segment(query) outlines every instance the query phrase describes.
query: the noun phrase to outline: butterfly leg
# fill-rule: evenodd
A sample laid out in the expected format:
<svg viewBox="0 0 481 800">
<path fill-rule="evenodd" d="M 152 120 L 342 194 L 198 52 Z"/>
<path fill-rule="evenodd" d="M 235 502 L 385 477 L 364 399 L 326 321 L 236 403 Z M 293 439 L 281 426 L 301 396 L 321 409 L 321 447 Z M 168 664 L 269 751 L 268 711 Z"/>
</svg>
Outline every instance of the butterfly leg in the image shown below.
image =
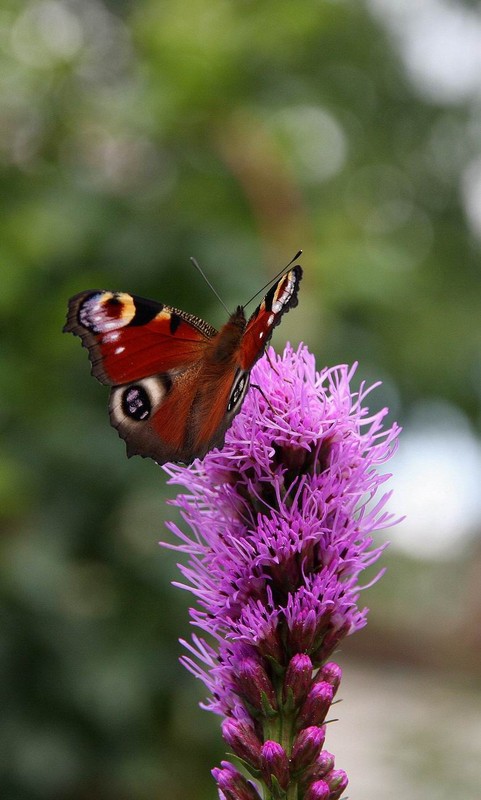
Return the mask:
<svg viewBox="0 0 481 800">
<path fill-rule="evenodd" d="M 272 370 L 273 370 L 278 377 L 282 377 L 278 371 L 272 361 L 269 355 L 267 349 L 264 354 L 266 357 Z M 289 382 L 287 383 L 291 383 L 293 382 L 289 379 L 284 377 L 284 381 Z"/>
<path fill-rule="evenodd" d="M 257 384 L 255 384 L 251 382 L 250 387 L 259 391 L 272 413 L 275 414 L 274 409 L 265 393 L 261 387 Z"/>
</svg>

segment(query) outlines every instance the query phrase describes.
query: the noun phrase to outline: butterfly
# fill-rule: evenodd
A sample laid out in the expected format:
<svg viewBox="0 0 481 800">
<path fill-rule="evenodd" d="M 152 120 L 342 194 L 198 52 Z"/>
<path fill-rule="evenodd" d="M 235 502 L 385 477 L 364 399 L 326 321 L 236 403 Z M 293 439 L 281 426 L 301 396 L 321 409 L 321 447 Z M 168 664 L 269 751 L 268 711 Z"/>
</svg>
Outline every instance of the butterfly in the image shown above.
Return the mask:
<svg viewBox="0 0 481 800">
<path fill-rule="evenodd" d="M 263 355 L 274 329 L 280 322 L 283 314 L 298 304 L 297 295 L 303 269 L 297 264 L 283 274 L 274 284 L 250 317 L 246 319 L 243 305 L 239 305 L 219 331 L 200 318 L 162 303 L 125 293 L 100 290 L 83 291 L 70 299 L 66 324 L 63 330 L 78 335 L 89 352 L 93 375 L 102 383 L 111 386 L 109 405 L 111 423 L 126 442 L 128 457 L 136 454 L 154 459 L 159 465 L 171 461 L 187 464 L 216 447 L 222 447 L 227 429 L 240 409 L 248 388 L 250 373 L 257 360 Z"/>
</svg>

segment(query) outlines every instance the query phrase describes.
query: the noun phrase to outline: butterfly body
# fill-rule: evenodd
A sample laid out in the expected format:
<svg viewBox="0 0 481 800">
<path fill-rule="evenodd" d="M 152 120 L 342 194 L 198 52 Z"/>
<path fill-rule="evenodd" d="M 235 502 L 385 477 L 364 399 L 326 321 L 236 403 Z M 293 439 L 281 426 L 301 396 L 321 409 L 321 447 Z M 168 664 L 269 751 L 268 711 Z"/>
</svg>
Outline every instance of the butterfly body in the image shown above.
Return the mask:
<svg viewBox="0 0 481 800">
<path fill-rule="evenodd" d="M 241 305 L 219 331 L 201 319 L 178 309 L 133 295 L 102 290 L 81 292 L 70 300 L 65 331 L 78 335 L 89 351 L 93 375 L 103 383 L 111 386 L 109 408 L 111 423 L 126 442 L 128 456 L 136 454 L 152 458 L 160 464 L 169 461 L 188 463 L 215 447 L 222 446 L 226 432 L 240 408 L 248 388 L 250 371 L 264 350 L 283 313 L 297 304 L 297 291 L 303 270 L 296 265 L 277 281 L 248 320 Z"/>
</svg>

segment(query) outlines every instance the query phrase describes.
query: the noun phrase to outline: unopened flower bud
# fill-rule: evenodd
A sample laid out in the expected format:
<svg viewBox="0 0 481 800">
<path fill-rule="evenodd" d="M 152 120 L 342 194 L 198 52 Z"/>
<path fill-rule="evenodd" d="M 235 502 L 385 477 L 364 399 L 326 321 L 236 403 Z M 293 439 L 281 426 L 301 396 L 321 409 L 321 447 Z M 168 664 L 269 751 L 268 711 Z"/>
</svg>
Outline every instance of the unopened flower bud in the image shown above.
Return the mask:
<svg viewBox="0 0 481 800">
<path fill-rule="evenodd" d="M 317 758 L 311 766 L 302 772 L 298 779 L 301 787 L 304 791 L 313 783 L 322 779 L 327 782 L 327 776 L 334 768 L 335 760 L 333 755 L 326 750 L 322 750 L 319 754 Z"/>
<path fill-rule="evenodd" d="M 264 715 L 276 709 L 276 702 L 274 690 L 271 682 L 262 664 L 253 658 L 244 658 L 240 662 L 237 668 L 237 684 L 239 691 L 250 704 L 255 709 Z"/>
<path fill-rule="evenodd" d="M 260 639 L 257 646 L 258 650 L 262 657 L 271 659 L 279 664 L 284 663 L 285 655 L 282 643 L 280 639 L 277 621 L 275 621 L 266 626 Z"/>
<path fill-rule="evenodd" d="M 289 634 L 289 643 L 291 650 L 303 652 L 309 651 L 312 647 L 314 643 L 317 629 L 317 616 L 314 609 L 300 611 L 297 616 L 293 621 L 290 627 Z"/>
<path fill-rule="evenodd" d="M 258 769 L 260 765 L 260 756 L 262 744 L 251 725 L 246 722 L 227 718 L 222 724 L 222 733 L 224 738 L 235 754 L 254 767 Z"/>
<path fill-rule="evenodd" d="M 323 639 L 321 646 L 316 650 L 315 657 L 313 655 L 313 659 L 316 663 L 325 661 L 334 651 L 342 640 L 348 635 L 351 630 L 351 622 L 346 622 L 335 630 L 330 630 Z"/>
<path fill-rule="evenodd" d="M 324 681 L 313 684 L 300 710 L 297 722 L 298 727 L 301 728 L 313 725 L 319 725 L 323 723 L 331 705 L 334 692 L 332 685 Z"/>
<path fill-rule="evenodd" d="M 329 796 L 330 800 L 338 800 L 348 785 L 348 778 L 346 773 L 342 770 L 333 770 L 324 777 L 329 786 L 330 790 L 330 794 Z"/>
<path fill-rule="evenodd" d="M 324 681 L 332 685 L 334 690 L 333 697 L 336 693 L 340 684 L 342 676 L 342 670 L 340 666 L 334 662 L 328 662 L 322 666 L 316 677 L 316 681 Z"/>
<path fill-rule="evenodd" d="M 312 776 L 318 779 L 323 777 L 329 773 L 334 768 L 335 760 L 335 756 L 326 750 L 322 750 L 313 766 L 312 771 Z"/>
<path fill-rule="evenodd" d="M 324 743 L 326 731 L 325 726 L 320 727 L 316 726 L 310 726 L 300 731 L 294 743 L 291 758 L 291 768 L 293 773 L 298 773 L 310 767 L 317 759 L 322 749 Z"/>
<path fill-rule="evenodd" d="M 253 784 L 244 777 L 233 765 L 226 761 L 221 761 L 221 768 L 213 768 L 212 774 L 217 783 L 219 789 L 225 800 L 261 800 L 260 796 Z"/>
<path fill-rule="evenodd" d="M 278 742 L 267 740 L 262 747 L 261 754 L 261 771 L 266 782 L 270 787 L 272 784 L 272 779 L 275 778 L 281 788 L 285 790 L 288 786 L 289 782 L 289 763 L 286 752 Z"/>
<path fill-rule="evenodd" d="M 299 653 L 293 656 L 289 663 L 285 676 L 283 690 L 284 702 L 288 701 L 291 695 L 295 707 L 298 706 L 305 698 L 309 689 L 312 679 L 312 670 L 313 668 L 311 660 L 308 655 Z"/>
<path fill-rule="evenodd" d="M 322 780 L 318 780 L 311 784 L 307 790 L 304 795 L 304 800 L 330 800 L 330 790 L 329 786 L 326 782 Z"/>
</svg>

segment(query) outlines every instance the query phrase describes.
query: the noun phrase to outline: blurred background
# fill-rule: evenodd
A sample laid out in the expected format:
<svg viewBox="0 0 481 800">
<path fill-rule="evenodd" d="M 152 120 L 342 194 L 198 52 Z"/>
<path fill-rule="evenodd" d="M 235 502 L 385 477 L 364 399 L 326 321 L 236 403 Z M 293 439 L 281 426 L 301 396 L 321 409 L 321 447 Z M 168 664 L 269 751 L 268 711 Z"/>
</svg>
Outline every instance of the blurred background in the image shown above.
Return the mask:
<svg viewBox="0 0 481 800">
<path fill-rule="evenodd" d="M 337 724 L 330 726 L 326 745 L 349 775 L 351 798 L 479 799 L 481 780 L 481 453 L 479 437 L 481 386 L 481 15 L 479 3 L 443 0 L 189 0 L 3 0 L 0 16 L 0 278 L 0 418 L 1 722 L 1 796 L 7 800 L 206 800 L 216 795 L 210 770 L 223 756 L 218 719 L 198 709 L 204 687 L 178 665 L 178 636 L 186 636 L 189 597 L 169 584 L 177 575 L 174 554 L 159 549 L 173 491 L 154 462 L 125 458 L 125 446 L 108 424 L 106 389 L 90 378 L 87 355 L 73 337 L 60 335 L 69 296 L 88 287 L 136 292 L 187 309 L 219 327 L 226 315 L 188 261 L 195 254 L 229 307 L 245 301 L 302 248 L 305 273 L 298 309 L 285 317 L 273 343 L 306 341 L 321 366 L 359 360 L 358 378 L 384 383 L 370 398 L 374 409 L 387 404 L 405 431 L 393 463 L 394 510 L 408 519 L 386 535 L 393 543 L 382 559 L 388 574 L 360 599 L 371 607 L 369 627 L 347 640 L 339 657 L 345 671 Z"/>
</svg>

